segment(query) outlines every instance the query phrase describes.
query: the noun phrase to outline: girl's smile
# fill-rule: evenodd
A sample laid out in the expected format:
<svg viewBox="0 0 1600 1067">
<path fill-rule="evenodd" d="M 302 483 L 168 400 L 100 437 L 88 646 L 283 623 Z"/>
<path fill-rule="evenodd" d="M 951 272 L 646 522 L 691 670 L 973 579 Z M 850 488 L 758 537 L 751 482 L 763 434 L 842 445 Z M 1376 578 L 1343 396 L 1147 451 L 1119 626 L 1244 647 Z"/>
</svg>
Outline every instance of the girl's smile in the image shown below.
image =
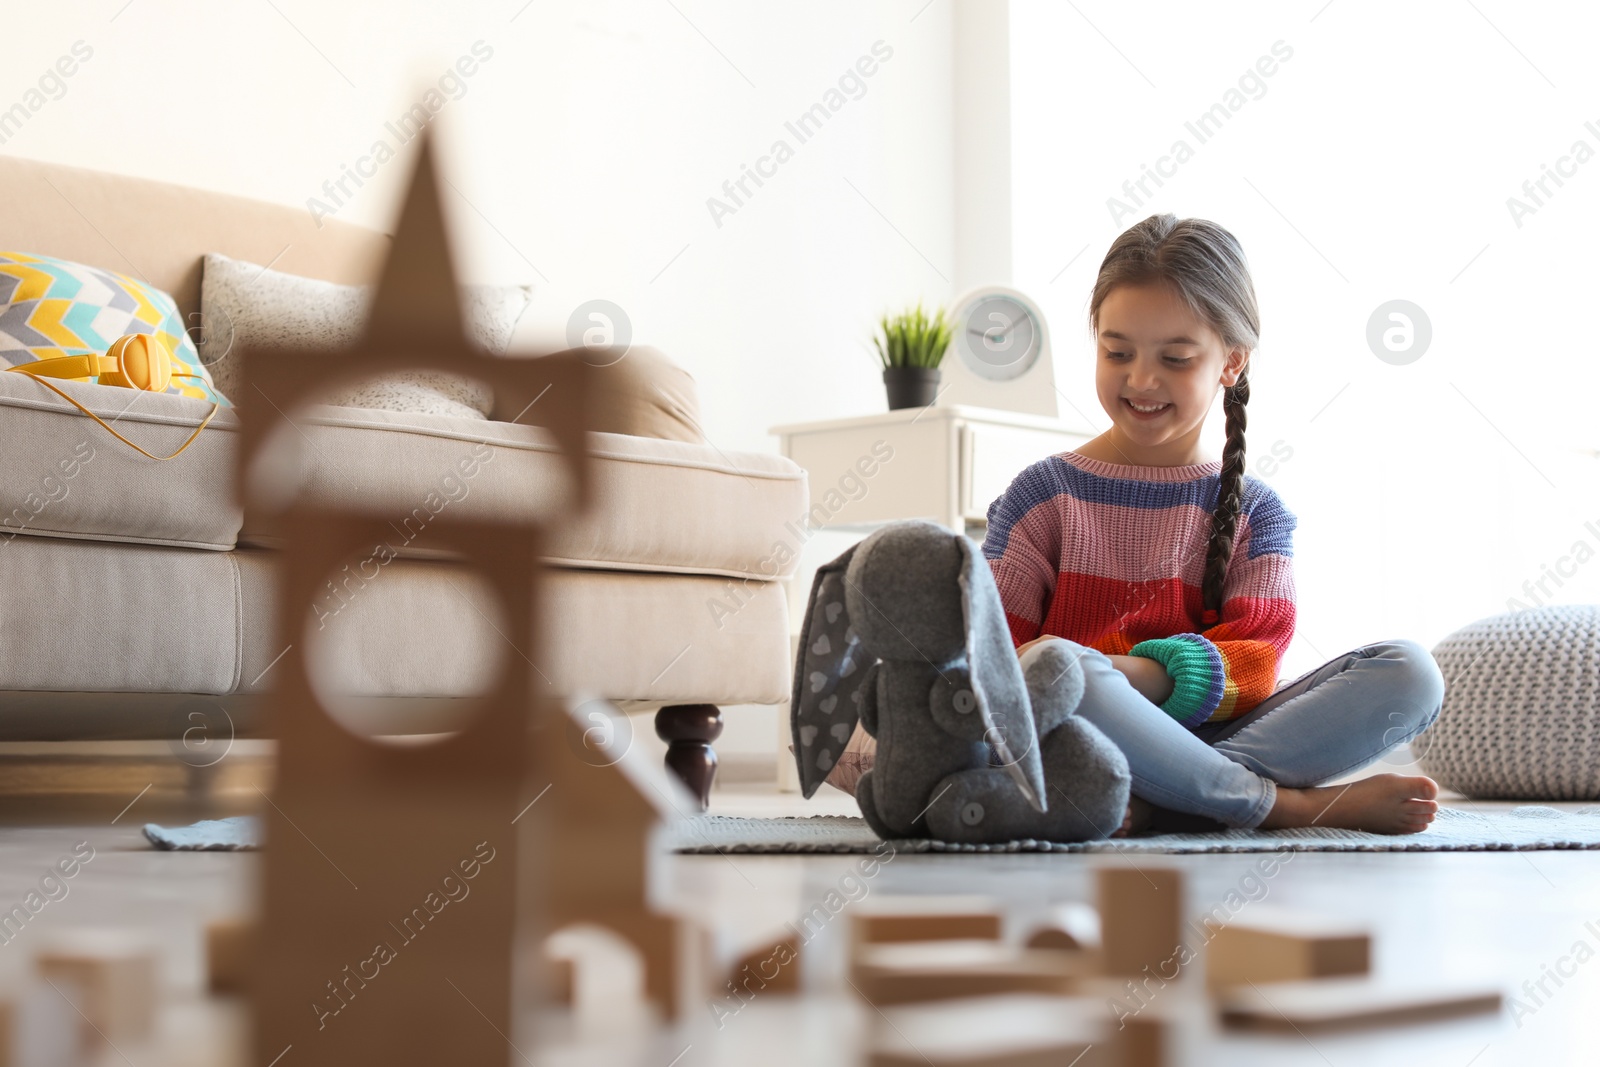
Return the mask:
<svg viewBox="0 0 1600 1067">
<path fill-rule="evenodd" d="M 1124 396 L 1121 401 L 1130 408 L 1138 419 L 1152 419 L 1170 410 L 1173 406 L 1168 402 L 1148 402 L 1148 405 Z"/>
</svg>

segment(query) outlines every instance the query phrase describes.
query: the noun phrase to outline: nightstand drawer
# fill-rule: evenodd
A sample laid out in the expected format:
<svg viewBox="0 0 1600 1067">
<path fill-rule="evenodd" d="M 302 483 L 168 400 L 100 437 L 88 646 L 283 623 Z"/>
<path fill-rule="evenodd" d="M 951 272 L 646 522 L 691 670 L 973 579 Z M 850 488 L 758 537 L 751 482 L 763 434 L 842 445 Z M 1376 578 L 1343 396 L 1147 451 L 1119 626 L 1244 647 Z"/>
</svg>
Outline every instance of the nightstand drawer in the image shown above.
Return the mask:
<svg viewBox="0 0 1600 1067">
<path fill-rule="evenodd" d="M 973 407 L 936 405 L 844 419 L 782 425 L 771 429 L 781 440 L 781 451 L 808 472 L 811 506 L 804 520 L 807 527 L 868 531 L 884 523 L 909 519 L 930 519 L 958 531 L 984 524 L 988 507 L 1022 469 L 1045 457 L 1075 448 L 1094 437 L 1094 431 L 1038 416 Z"/>
<path fill-rule="evenodd" d="M 808 472 L 809 488 L 811 525 L 868 529 L 878 524 L 916 517 L 946 522 L 953 479 L 955 436 L 948 423 L 928 418 L 914 422 L 865 426 L 813 433 L 799 432 L 787 437 L 785 453 Z"/>
<path fill-rule="evenodd" d="M 1033 463 L 1048 456 L 1073 449 L 1090 439 L 1090 435 L 975 422 L 962 427 L 962 510 L 968 520 L 985 522 L 988 508 L 1009 486 L 1018 473 Z"/>
</svg>

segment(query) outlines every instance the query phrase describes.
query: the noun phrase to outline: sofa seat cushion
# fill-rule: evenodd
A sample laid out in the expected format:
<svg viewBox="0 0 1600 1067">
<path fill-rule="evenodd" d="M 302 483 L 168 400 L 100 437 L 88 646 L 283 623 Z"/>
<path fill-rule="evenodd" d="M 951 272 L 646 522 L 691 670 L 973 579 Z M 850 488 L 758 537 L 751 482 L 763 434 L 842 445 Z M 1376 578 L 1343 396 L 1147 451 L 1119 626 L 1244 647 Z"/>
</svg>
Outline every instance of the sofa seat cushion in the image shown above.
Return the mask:
<svg viewBox="0 0 1600 1067">
<path fill-rule="evenodd" d="M 803 520 L 808 496 L 804 471 L 785 457 L 763 453 L 727 453 L 708 445 L 595 432 L 591 437 L 596 495 L 591 512 L 560 527 L 545 548 L 544 559 L 565 566 L 721 575 L 760 580 L 789 577 L 797 566 L 797 537 L 788 525 Z M 543 428 L 377 410 L 315 408 L 280 438 L 297 451 L 298 484 L 291 489 L 306 498 L 345 503 L 358 491 L 365 509 L 386 518 L 395 535 L 387 544 L 397 556 L 435 555 L 427 527 L 447 516 L 472 520 L 535 521 L 563 512 L 569 500 L 560 451 Z M 265 518 L 247 512 L 241 544 L 273 548 L 281 541 Z"/>
<path fill-rule="evenodd" d="M 127 448 L 58 397 L 21 375 L 0 376 L 0 536 L 0 543 L 18 534 L 226 550 L 238 543 L 269 547 L 277 543 L 265 518 L 241 515 L 232 492 L 238 421 L 234 411 L 223 409 L 183 455 L 161 464 Z M 709 574 L 763 580 L 793 574 L 801 534 L 787 525 L 802 521 L 806 505 L 805 472 L 785 458 L 765 453 L 727 453 L 707 444 L 595 433 L 596 505 L 588 515 L 563 527 L 546 549 L 546 559 L 569 566 Z M 354 498 L 392 522 L 396 555 L 428 556 L 427 527 L 444 516 L 524 521 L 548 514 L 566 502 L 560 454 L 544 429 L 525 425 L 410 413 L 316 406 L 297 414 L 282 439 L 298 451 L 297 484 L 301 492 L 346 505 Z M 158 454 L 176 449 L 211 408 L 199 399 L 66 382 L 61 386 L 128 436 Z"/>
<path fill-rule="evenodd" d="M 238 420 L 232 409 L 223 409 L 184 453 L 162 463 L 137 453 L 51 391 L 22 374 L 0 373 L 0 532 L 0 546 L 18 534 L 220 550 L 233 548 L 242 518 L 231 492 Z M 54 384 L 146 449 L 160 456 L 174 452 L 213 409 L 204 399 L 60 380 Z"/>
</svg>

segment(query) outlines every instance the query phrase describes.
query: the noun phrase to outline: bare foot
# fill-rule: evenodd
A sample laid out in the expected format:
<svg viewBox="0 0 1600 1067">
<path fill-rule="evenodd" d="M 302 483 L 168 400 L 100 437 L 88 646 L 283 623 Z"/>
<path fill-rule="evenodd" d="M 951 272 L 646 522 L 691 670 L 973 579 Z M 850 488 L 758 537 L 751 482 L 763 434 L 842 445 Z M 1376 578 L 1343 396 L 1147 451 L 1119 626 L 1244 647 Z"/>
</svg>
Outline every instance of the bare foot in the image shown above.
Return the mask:
<svg viewBox="0 0 1600 1067">
<path fill-rule="evenodd" d="M 1109 836 L 1113 838 L 1125 837 L 1142 833 L 1149 828 L 1152 814 L 1151 804 L 1139 797 L 1130 795 L 1129 803 L 1122 825 Z"/>
<path fill-rule="evenodd" d="M 1437 811 L 1438 784 L 1428 777 L 1383 773 L 1342 785 L 1298 789 L 1279 786 L 1275 804 L 1265 820 L 1259 825 L 1262 829 L 1321 826 L 1355 829 L 1384 834 L 1407 834 L 1421 832 L 1432 822 Z"/>
</svg>

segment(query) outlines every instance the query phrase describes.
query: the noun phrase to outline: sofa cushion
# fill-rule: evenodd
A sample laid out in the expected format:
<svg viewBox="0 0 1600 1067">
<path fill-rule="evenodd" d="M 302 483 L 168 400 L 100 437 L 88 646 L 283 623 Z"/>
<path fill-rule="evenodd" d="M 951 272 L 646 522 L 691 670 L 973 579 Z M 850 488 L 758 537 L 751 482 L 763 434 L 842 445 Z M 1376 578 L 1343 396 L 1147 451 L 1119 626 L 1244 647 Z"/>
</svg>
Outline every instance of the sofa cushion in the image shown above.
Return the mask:
<svg viewBox="0 0 1600 1067">
<path fill-rule="evenodd" d="M 794 573 L 803 532 L 785 525 L 804 521 L 808 490 L 803 470 L 783 456 L 761 453 L 726 453 L 711 446 L 596 432 L 590 440 L 594 456 L 595 502 L 590 513 L 562 525 L 545 548 L 545 559 L 569 566 L 721 575 L 766 581 Z M 536 521 L 569 506 L 560 452 L 543 428 L 374 410 L 315 408 L 279 437 L 297 451 L 298 476 L 288 491 L 331 502 L 347 502 L 356 491 L 370 511 L 386 517 L 395 533 L 387 547 L 400 556 L 425 556 L 439 551 L 426 535 L 429 525 L 443 515 L 475 520 Z M 247 511 L 240 544 L 274 547 L 280 540 L 265 517 Z"/>
<path fill-rule="evenodd" d="M 21 374 L 0 376 L 0 534 L 0 542 L 21 534 L 226 550 L 236 544 L 273 545 L 270 525 L 257 516 L 242 517 L 232 492 L 238 421 L 233 411 L 224 409 L 181 456 L 160 464 L 131 451 L 54 394 L 36 396 Z M 784 525 L 802 522 L 806 504 L 804 472 L 789 460 L 772 454 L 727 453 L 708 445 L 600 433 L 595 435 L 596 508 L 549 543 L 546 557 L 570 566 L 712 574 L 760 580 L 792 574 L 804 530 Z M 565 502 L 559 454 L 545 430 L 527 425 L 325 406 L 306 408 L 282 438 L 300 451 L 295 486 L 307 493 L 346 504 L 355 494 L 380 514 L 392 516 L 397 554 L 422 555 L 429 550 L 426 528 L 443 513 L 478 519 L 530 520 Z M 151 451 L 175 449 L 211 408 L 201 400 L 66 382 L 62 387 Z M 135 401 L 126 411 L 106 403 L 106 393 Z"/>
<path fill-rule="evenodd" d="M 184 453 L 161 463 L 134 452 L 58 396 L 20 374 L 0 373 L 0 506 L 0 545 L 20 534 L 224 550 L 234 547 L 242 516 L 231 493 L 238 416 L 230 409 L 222 410 Z M 149 451 L 162 455 L 175 451 L 212 410 L 210 402 L 192 398 L 60 380 L 58 387 Z"/>
<path fill-rule="evenodd" d="M 156 335 L 173 352 L 175 376 L 165 393 L 226 402 L 213 388 L 171 296 L 126 275 L 47 256 L 0 251 L 0 366 L 14 366 L 46 359 L 105 353 L 119 337 L 130 334 Z M 46 391 L 36 383 L 32 389 Z"/>
<path fill-rule="evenodd" d="M 90 544 L 39 537 L 0 540 L 0 633 L 0 690 L 29 690 L 226 693 L 236 689 L 243 638 L 239 573 L 232 554 L 138 545 Z"/>
<path fill-rule="evenodd" d="M 225 394 L 238 390 L 237 363 L 227 357 L 244 348 L 261 351 L 289 348 L 345 349 L 360 341 L 373 293 L 373 286 L 349 286 L 292 275 L 218 254 L 207 254 L 203 268 L 200 354 Z M 445 372 L 407 370 L 336 388 L 323 399 L 330 405 L 487 418 L 492 408 L 492 391 L 476 382 Z M 462 286 L 461 301 L 463 324 L 469 337 L 486 351 L 503 354 L 533 292 L 525 286 Z"/>
<path fill-rule="evenodd" d="M 585 350 L 573 350 L 584 354 L 594 367 L 593 386 L 597 394 L 590 428 L 594 431 L 700 444 L 706 440 L 698 419 L 699 408 L 696 385 L 691 375 L 653 346 L 630 345 L 621 359 L 611 360 L 611 350 L 599 350 L 592 359 Z M 539 409 L 521 412 L 497 407 L 492 417 L 500 421 L 539 424 Z M 514 352 L 507 358 L 519 358 Z"/>
<path fill-rule="evenodd" d="M 788 699 L 788 611 L 781 584 L 753 583 L 750 598 L 736 615 L 718 618 L 706 606 L 722 594 L 725 583 L 717 578 L 554 568 L 546 572 L 539 612 L 543 651 L 511 648 L 495 626 L 498 602 L 471 580 L 473 572 L 455 563 L 404 559 L 387 564 L 379 577 L 352 591 L 336 615 L 307 618 L 308 659 L 329 665 L 336 676 L 319 679 L 347 697 L 450 697 L 482 690 L 503 661 L 526 662 L 537 684 L 548 691 L 621 700 L 771 704 Z M 276 617 L 273 554 L 243 550 L 233 554 L 240 568 L 241 614 L 245 621 L 238 674 L 240 693 L 270 690 L 274 664 L 285 650 L 272 621 Z M 411 712 L 420 718 L 400 732 L 426 732 L 421 715 L 438 713 L 424 704 Z"/>
</svg>

